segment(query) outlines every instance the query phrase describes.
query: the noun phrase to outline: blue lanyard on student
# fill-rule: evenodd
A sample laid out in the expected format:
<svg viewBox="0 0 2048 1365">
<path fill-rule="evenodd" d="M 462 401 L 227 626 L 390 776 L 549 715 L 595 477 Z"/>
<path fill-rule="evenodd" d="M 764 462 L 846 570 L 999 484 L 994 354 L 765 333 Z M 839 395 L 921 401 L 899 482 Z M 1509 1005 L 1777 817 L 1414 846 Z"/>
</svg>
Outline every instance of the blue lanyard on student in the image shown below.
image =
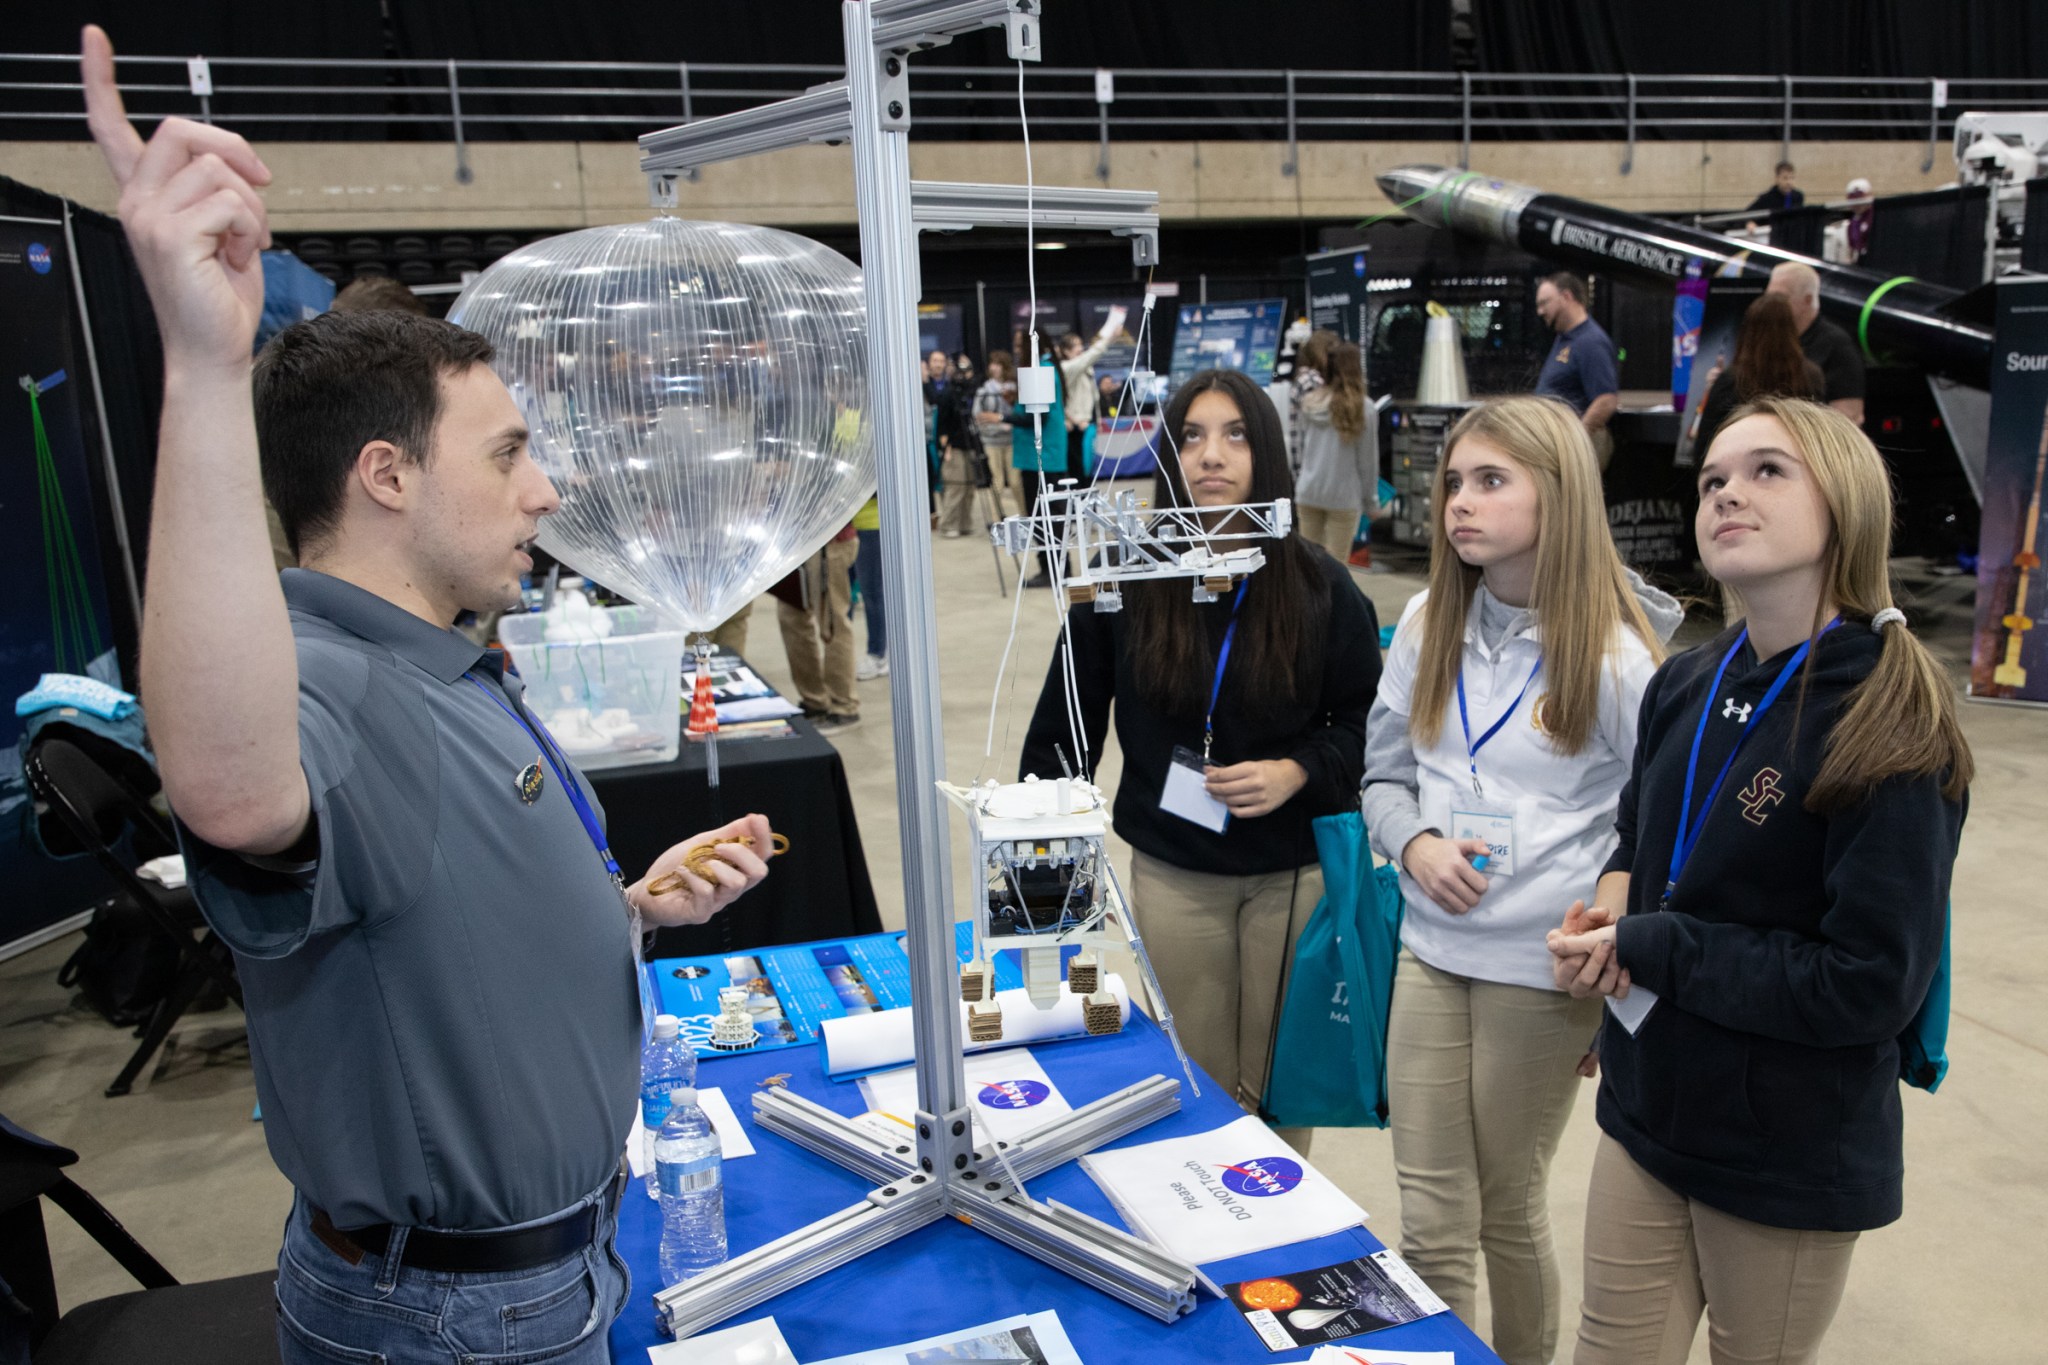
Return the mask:
<svg viewBox="0 0 2048 1365">
<path fill-rule="evenodd" d="M 1220 695 L 1220 690 L 1238 622 L 1238 617 L 1249 582 L 1248 578 L 1239 584 L 1234 598 L 1230 620 L 1226 630 L 1215 671 L 1208 711 L 1205 716 L 1203 760 L 1206 767 L 1210 756 L 1213 739 L 1213 713 Z"/>
<path fill-rule="evenodd" d="M 542 755 L 555 774 L 616 886 L 624 893 L 624 883 L 619 865 L 609 849 L 607 840 L 589 800 L 563 760 L 557 760 L 558 748 L 537 721 L 530 721 L 517 712 L 473 674 L 465 673 L 465 677 L 528 733 L 540 747 Z"/>
<path fill-rule="evenodd" d="M 1707 725 L 1725 673 L 1747 639 L 1746 626 L 1723 657 L 1705 699 L 1689 755 L 1680 818 L 1663 899 L 1668 901 L 1703 831 L 1707 818 L 1740 750 L 1810 653 L 1815 641 L 1839 624 L 1839 616 L 1829 621 L 1815 637 L 1801 644 L 1788 660 L 1752 711 L 1745 717 L 1742 728 L 1700 806 L 1697 820 L 1693 816 L 1693 798 L 1700 750 Z"/>
<path fill-rule="evenodd" d="M 1542 666 L 1540 655 L 1522 688 L 1508 708 L 1481 736 L 1477 742 L 1473 740 L 1461 667 L 1457 680 L 1456 692 L 1474 793 L 1475 797 L 1484 798 L 1484 793 L 1476 765 L 1476 753 L 1501 730 L 1518 709 Z"/>
</svg>

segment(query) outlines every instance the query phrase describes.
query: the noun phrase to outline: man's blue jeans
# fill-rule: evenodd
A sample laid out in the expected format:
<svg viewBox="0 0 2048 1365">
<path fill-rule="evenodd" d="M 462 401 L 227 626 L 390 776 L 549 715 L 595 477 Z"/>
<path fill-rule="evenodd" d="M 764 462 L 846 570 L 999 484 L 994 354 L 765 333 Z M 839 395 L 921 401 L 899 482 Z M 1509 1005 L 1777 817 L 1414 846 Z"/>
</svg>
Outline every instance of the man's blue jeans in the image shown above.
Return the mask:
<svg viewBox="0 0 2048 1365">
<path fill-rule="evenodd" d="M 367 1255 L 354 1265 L 312 1232 L 310 1205 L 296 1196 L 278 1262 L 279 1343 L 284 1365 L 326 1365 L 330 1362 L 391 1365 L 609 1365 L 608 1331 L 630 1294 L 630 1275 L 615 1249 L 616 1213 L 612 1203 L 613 1181 L 577 1203 L 578 1209 L 597 1204 L 602 1210 L 594 1243 L 558 1262 L 517 1272 L 482 1274 L 439 1273 L 398 1266 L 387 1272 L 384 1256 Z"/>
</svg>

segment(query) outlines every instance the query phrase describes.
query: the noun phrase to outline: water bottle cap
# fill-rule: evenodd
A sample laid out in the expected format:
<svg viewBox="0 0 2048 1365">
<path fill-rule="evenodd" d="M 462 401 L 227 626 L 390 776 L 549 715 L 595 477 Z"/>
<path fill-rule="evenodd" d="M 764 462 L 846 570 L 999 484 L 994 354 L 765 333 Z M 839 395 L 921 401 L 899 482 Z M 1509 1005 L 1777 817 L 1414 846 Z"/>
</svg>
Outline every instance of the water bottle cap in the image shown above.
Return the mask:
<svg viewBox="0 0 2048 1365">
<path fill-rule="evenodd" d="M 674 1088 L 670 1093 L 672 1106 L 679 1107 L 689 1105 L 695 1105 L 697 1101 L 697 1090 L 692 1085 Z"/>
<path fill-rule="evenodd" d="M 678 1016 L 664 1013 L 655 1017 L 652 1036 L 662 1039 L 679 1036 L 680 1026 Z"/>
</svg>

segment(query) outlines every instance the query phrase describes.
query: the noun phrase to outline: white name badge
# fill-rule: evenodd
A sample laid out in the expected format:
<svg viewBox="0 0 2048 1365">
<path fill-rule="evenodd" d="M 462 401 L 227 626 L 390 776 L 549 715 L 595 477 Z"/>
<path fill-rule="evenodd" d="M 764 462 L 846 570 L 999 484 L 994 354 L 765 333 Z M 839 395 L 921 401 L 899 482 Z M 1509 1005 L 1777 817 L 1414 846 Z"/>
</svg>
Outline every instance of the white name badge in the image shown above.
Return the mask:
<svg viewBox="0 0 2048 1365">
<path fill-rule="evenodd" d="M 1513 876 L 1516 871 L 1515 817 L 1511 812 L 1477 809 L 1460 809 L 1453 805 L 1450 836 L 1454 841 L 1472 839 L 1483 841 L 1487 846 L 1487 863 L 1481 870 L 1486 877 Z"/>
<path fill-rule="evenodd" d="M 1207 791 L 1204 765 L 1200 755 L 1184 747 L 1176 746 L 1164 783 L 1160 804 L 1162 810 L 1218 833 L 1225 831 L 1230 818 L 1227 806 Z"/>
</svg>

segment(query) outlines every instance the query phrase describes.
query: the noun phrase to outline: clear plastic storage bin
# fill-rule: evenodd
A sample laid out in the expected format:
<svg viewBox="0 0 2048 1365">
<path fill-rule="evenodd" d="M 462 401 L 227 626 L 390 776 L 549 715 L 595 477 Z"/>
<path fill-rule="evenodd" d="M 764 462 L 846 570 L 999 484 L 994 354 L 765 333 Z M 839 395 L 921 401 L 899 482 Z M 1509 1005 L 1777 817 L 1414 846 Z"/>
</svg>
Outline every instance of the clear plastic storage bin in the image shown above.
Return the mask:
<svg viewBox="0 0 2048 1365">
<path fill-rule="evenodd" d="M 510 615 L 501 618 L 497 632 L 524 684 L 526 704 L 577 766 L 588 769 L 673 760 L 679 752 L 681 672 L 687 633 L 649 608 L 630 605 L 596 610 L 591 616 L 609 618 L 612 633 L 600 639 L 547 639 L 551 612 Z"/>
</svg>

